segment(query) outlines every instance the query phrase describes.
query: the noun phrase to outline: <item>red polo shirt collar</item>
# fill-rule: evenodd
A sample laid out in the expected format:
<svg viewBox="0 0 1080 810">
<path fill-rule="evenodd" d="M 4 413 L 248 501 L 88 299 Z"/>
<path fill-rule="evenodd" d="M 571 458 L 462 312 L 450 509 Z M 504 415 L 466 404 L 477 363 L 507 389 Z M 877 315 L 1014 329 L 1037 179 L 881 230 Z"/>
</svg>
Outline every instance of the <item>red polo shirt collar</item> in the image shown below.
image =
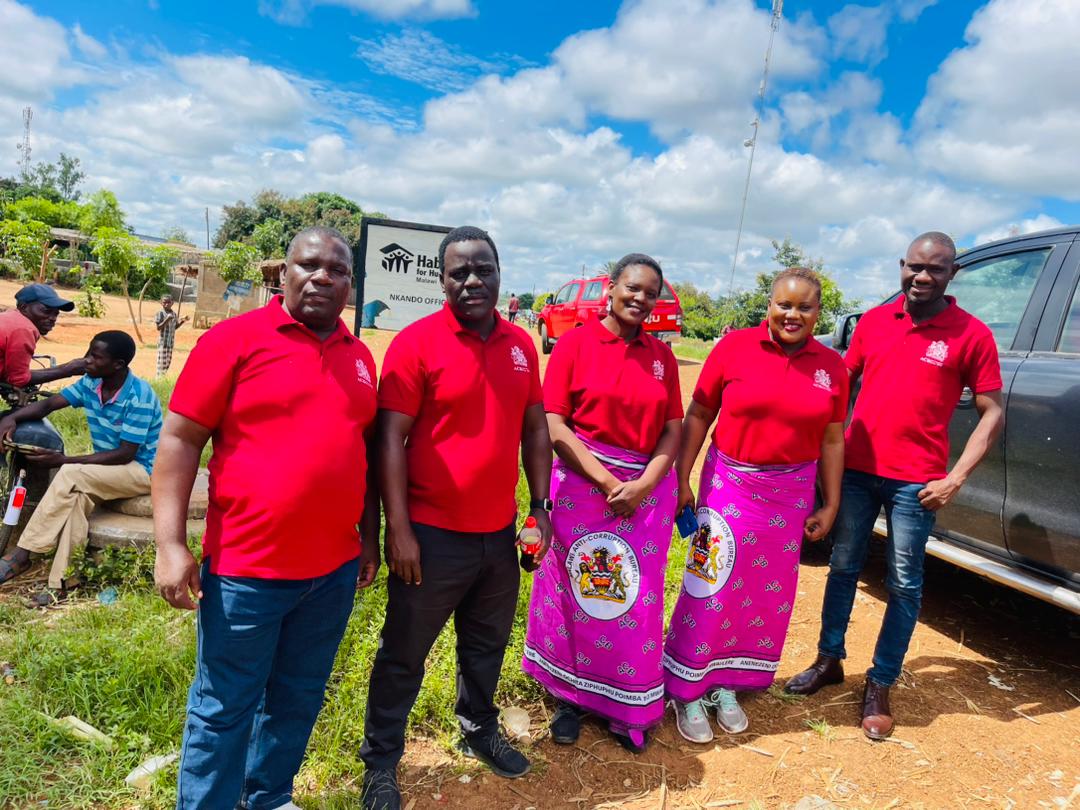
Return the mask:
<svg viewBox="0 0 1080 810">
<path fill-rule="evenodd" d="M 295 319 L 286 309 L 284 305 L 284 298 L 281 293 L 273 296 L 265 310 L 269 321 L 276 330 L 293 327 L 297 328 L 314 339 L 319 340 L 327 345 L 341 340 L 349 342 L 356 340 L 339 316 L 335 331 L 323 342 L 311 329 Z"/>
<path fill-rule="evenodd" d="M 916 325 L 905 307 L 905 299 L 902 294 L 893 302 L 887 305 L 895 319 L 906 319 L 910 327 L 923 329 L 930 328 L 945 328 L 957 322 L 962 316 L 957 306 L 955 297 L 947 295 L 943 296 L 948 304 L 944 310 L 931 318 Z"/>
<path fill-rule="evenodd" d="M 611 332 L 607 327 L 603 325 L 601 317 L 595 317 L 587 320 L 583 328 L 592 329 L 601 341 L 606 343 L 623 342 L 630 344 L 637 343 L 645 346 L 645 332 L 643 328 L 639 328 L 636 335 L 628 341 L 624 341 L 620 336 Z"/>
<path fill-rule="evenodd" d="M 771 349 L 785 355 L 789 358 L 793 358 L 805 353 L 813 353 L 821 346 L 812 335 L 808 337 L 803 346 L 793 353 L 789 355 L 785 352 L 780 342 L 773 336 L 766 318 L 759 326 L 760 342 L 771 347 Z"/>
</svg>

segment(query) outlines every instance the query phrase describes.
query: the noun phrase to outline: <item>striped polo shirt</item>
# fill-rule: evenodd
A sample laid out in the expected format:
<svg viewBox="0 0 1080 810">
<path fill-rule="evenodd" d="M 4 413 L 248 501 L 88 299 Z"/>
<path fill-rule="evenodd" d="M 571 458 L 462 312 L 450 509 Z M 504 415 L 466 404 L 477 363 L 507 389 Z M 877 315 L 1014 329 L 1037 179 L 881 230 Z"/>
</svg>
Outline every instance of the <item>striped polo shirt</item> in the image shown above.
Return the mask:
<svg viewBox="0 0 1080 810">
<path fill-rule="evenodd" d="M 139 445 L 134 459 L 151 473 L 162 425 L 162 413 L 159 399 L 149 384 L 129 371 L 127 378 L 117 393 L 106 403 L 101 400 L 102 380 L 84 376 L 77 382 L 61 390 L 61 395 L 74 407 L 82 407 L 86 413 L 94 452 L 119 449 L 121 441 Z"/>
</svg>

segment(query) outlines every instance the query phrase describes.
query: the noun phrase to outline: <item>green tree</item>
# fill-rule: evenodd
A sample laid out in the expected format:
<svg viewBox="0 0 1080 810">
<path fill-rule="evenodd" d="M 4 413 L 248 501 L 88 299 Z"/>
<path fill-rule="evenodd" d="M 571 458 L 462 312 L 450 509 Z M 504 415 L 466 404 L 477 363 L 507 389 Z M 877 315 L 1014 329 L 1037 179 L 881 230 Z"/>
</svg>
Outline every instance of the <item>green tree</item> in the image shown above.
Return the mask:
<svg viewBox="0 0 1080 810">
<path fill-rule="evenodd" d="M 554 293 L 544 293 L 536 297 L 536 298 L 532 305 L 532 312 L 539 313 L 552 297 Z"/>
<path fill-rule="evenodd" d="M 64 153 L 60 153 L 57 166 L 56 189 L 65 202 L 77 202 L 81 194 L 78 187 L 85 178 L 85 174 L 80 168 L 80 160 L 76 157 L 70 157 Z"/>
<path fill-rule="evenodd" d="M 218 255 L 218 271 L 223 280 L 227 283 L 245 280 L 255 282 L 262 282 L 262 276 L 258 266 L 259 253 L 254 247 L 240 242 L 230 241 Z"/>
<path fill-rule="evenodd" d="M 703 290 L 688 282 L 678 282 L 673 285 L 683 310 L 683 333 L 689 337 L 705 340 L 715 339 L 723 325 L 721 321 L 721 310 L 717 302 Z"/>
<path fill-rule="evenodd" d="M 51 227 L 70 228 L 78 228 L 81 211 L 80 206 L 73 202 L 55 202 L 43 197 L 28 196 L 8 204 L 4 210 L 4 218 L 18 220 L 23 222 L 36 221 L 41 222 Z"/>
<path fill-rule="evenodd" d="M 125 298 L 131 319 L 138 341 L 144 343 L 130 296 L 130 287 L 132 275 L 137 268 L 139 258 L 138 241 L 124 230 L 114 227 L 101 227 L 95 232 L 91 242 L 91 249 L 97 257 L 103 279 L 118 286 Z"/>
<path fill-rule="evenodd" d="M 176 263 L 180 260 L 181 254 L 177 249 L 166 245 L 158 245 L 144 251 L 139 257 L 136 266 L 136 272 L 132 279 L 132 286 L 141 285 L 138 301 L 138 320 L 142 322 L 142 304 L 147 293 L 164 293 L 169 274 Z"/>
<path fill-rule="evenodd" d="M 277 219 L 268 219 L 255 226 L 252 236 L 252 243 L 259 253 L 262 259 L 267 259 L 284 256 L 286 247 L 285 240 L 285 231 L 283 223 Z"/>
<path fill-rule="evenodd" d="M 0 225 L 0 253 L 6 257 L 14 260 L 21 268 L 20 274 L 23 279 L 33 279 L 39 276 L 51 253 L 49 246 L 50 234 L 49 226 L 39 221 L 1 220 Z"/>
<path fill-rule="evenodd" d="M 161 238 L 166 241 L 195 246 L 191 239 L 187 231 L 182 227 L 178 225 L 174 225 L 164 229 L 161 234 Z"/>
<path fill-rule="evenodd" d="M 535 302 L 535 297 L 533 293 L 523 293 L 518 296 L 520 310 L 531 310 Z"/>
<path fill-rule="evenodd" d="M 125 226 L 125 216 L 114 193 L 103 189 L 92 194 L 82 208 L 79 220 L 79 227 L 82 232 L 96 236 L 97 232 L 101 229 L 123 230 Z"/>
</svg>

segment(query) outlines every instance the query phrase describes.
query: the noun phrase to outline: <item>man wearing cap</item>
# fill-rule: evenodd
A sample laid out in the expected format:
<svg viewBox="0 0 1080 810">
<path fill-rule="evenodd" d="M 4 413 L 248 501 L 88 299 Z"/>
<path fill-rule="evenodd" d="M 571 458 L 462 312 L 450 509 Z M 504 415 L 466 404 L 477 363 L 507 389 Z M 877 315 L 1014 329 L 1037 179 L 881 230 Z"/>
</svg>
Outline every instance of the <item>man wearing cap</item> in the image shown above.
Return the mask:
<svg viewBox="0 0 1080 810">
<path fill-rule="evenodd" d="M 86 358 L 78 358 L 52 368 L 30 369 L 38 339 L 53 330 L 60 310 L 68 312 L 74 310 L 74 303 L 62 298 L 47 284 L 36 283 L 25 286 L 15 294 L 17 308 L 0 313 L 0 381 L 18 387 L 38 385 L 71 376 L 82 374 L 86 366 Z"/>
<path fill-rule="evenodd" d="M 151 472 L 162 422 L 159 398 L 145 381 L 132 374 L 128 367 L 136 352 L 135 341 L 123 331 L 109 330 L 95 335 L 85 356 L 86 375 L 57 394 L 6 414 L 0 421 L 0 437 L 8 438 L 18 423 L 41 419 L 61 408 L 78 407 L 85 411 L 94 452 L 86 455 L 68 456 L 62 452 L 42 450 L 26 455 L 38 467 L 59 468 L 41 501 L 28 522 L 13 554 L 0 558 L 0 582 L 7 581 L 30 568 L 30 553 L 43 554 L 55 551 L 46 590 L 34 597 L 34 603 L 44 607 L 65 596 L 64 576 L 73 552 L 87 542 L 89 516 L 98 502 L 149 494 Z"/>
</svg>

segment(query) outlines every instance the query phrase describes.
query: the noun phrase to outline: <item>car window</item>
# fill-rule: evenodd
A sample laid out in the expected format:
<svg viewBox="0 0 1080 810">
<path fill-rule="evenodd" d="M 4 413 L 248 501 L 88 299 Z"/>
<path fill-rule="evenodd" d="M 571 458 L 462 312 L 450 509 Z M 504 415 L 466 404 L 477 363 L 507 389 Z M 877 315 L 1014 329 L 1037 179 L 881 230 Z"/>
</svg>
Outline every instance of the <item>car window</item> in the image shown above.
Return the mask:
<svg viewBox="0 0 1080 810">
<path fill-rule="evenodd" d="M 1057 347 L 1058 352 L 1080 353 L 1080 285 L 1078 285 L 1072 300 L 1062 334 Z"/>
<path fill-rule="evenodd" d="M 989 326 L 1001 351 L 1010 349 L 1035 283 L 1052 250 L 1052 246 L 1028 251 L 989 258 L 963 267 L 949 285 L 948 292 L 956 297 L 957 303 Z"/>
<path fill-rule="evenodd" d="M 671 301 L 675 300 L 675 295 L 670 285 L 665 281 L 662 285 L 661 291 L 658 300 L 665 301 Z"/>
<path fill-rule="evenodd" d="M 565 303 L 571 298 L 571 292 L 575 290 L 576 286 L 575 284 L 568 284 L 559 291 L 554 301 L 555 304 L 560 304 Z"/>
<path fill-rule="evenodd" d="M 582 297 L 582 301 L 595 301 L 600 300 L 602 288 L 602 281 L 593 281 L 588 283 Z"/>
</svg>

